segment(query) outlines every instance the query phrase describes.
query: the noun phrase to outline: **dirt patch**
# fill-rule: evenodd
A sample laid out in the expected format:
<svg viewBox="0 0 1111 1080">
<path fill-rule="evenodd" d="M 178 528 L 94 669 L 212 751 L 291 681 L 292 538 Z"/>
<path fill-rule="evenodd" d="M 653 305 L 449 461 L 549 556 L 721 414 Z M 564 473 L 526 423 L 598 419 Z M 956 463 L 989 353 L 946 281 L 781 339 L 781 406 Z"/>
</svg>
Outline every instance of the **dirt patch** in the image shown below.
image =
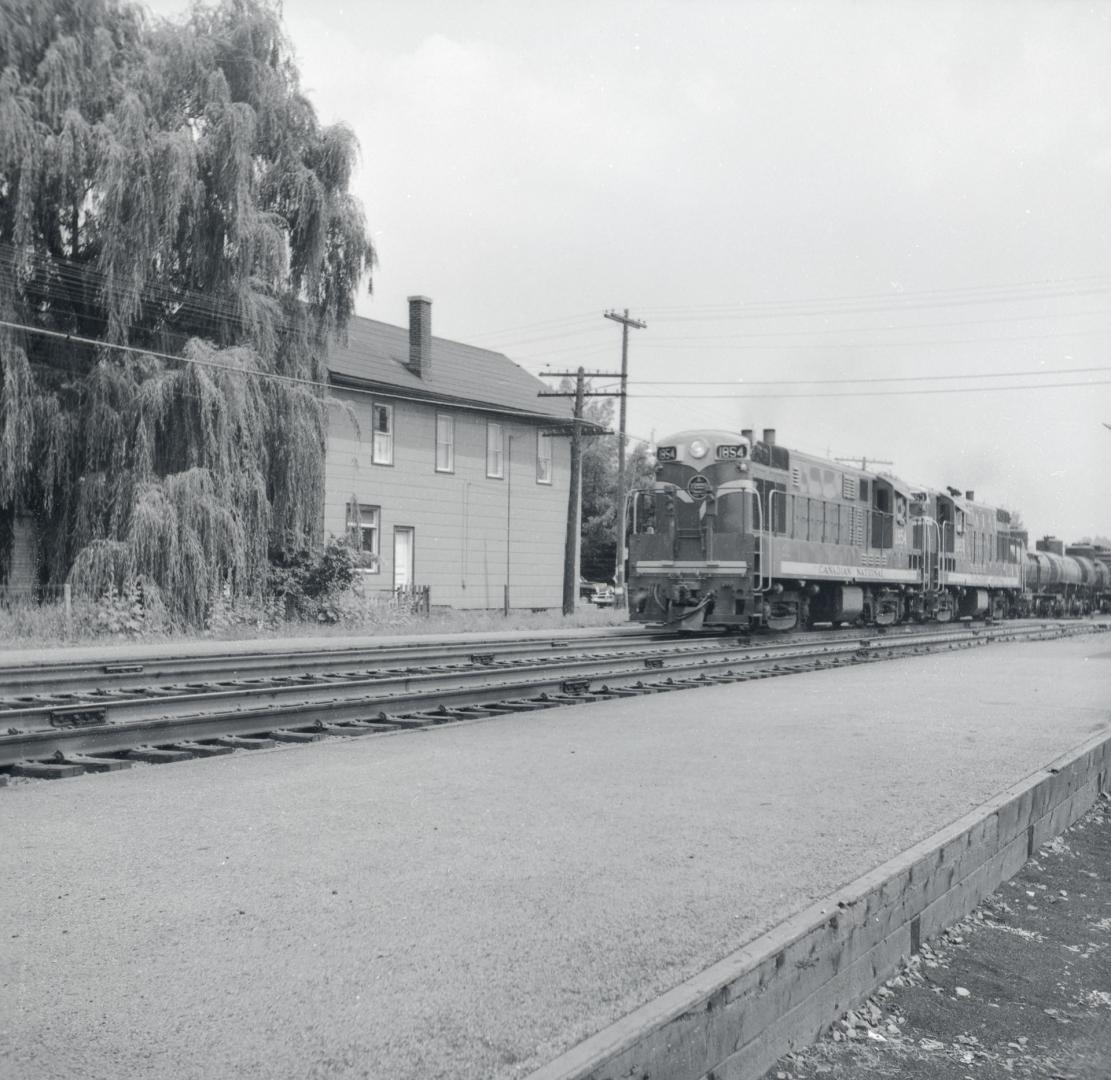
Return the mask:
<svg viewBox="0 0 1111 1080">
<path fill-rule="evenodd" d="M 1092 810 L 1061 837 L 1044 846 L 1022 870 L 966 918 L 928 945 L 867 1001 L 841 1018 L 818 1044 L 784 1057 L 765 1076 L 765 1080 L 864 1080 L 881 1077 L 902 1080 L 1000 1080 L 1017 1077 L 1044 1080 L 1109 1080 L 1111 1076 L 1111 802 L 1102 797 Z"/>
</svg>

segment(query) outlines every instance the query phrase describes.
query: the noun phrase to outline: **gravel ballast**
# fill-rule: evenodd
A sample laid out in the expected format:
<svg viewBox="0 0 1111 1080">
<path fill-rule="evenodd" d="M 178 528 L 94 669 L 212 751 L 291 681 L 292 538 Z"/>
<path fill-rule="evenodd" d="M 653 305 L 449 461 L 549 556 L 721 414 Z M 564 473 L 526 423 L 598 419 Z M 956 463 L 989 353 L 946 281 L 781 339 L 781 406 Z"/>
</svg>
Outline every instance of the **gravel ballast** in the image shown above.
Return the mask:
<svg viewBox="0 0 1111 1080">
<path fill-rule="evenodd" d="M 786 1056 L 767 1072 L 764 1080 L 968 1080 L 1106 1080 L 1111 1074 L 1111 799 L 1105 797 L 1064 834 L 1041 848 L 1017 875 L 913 958 L 869 1000 L 836 1021 L 829 1033 L 810 1048 Z"/>
<path fill-rule="evenodd" d="M 44 1077 L 275 1077 L 517 1077 L 928 835 L 1095 734 L 1111 730 L 1111 642 L 1094 636 L 1046 643 L 994 646 L 894 662 L 521 715 L 400 735 L 333 742 L 49 783 L 13 783 L 0 793 L 7 886 L 0 894 L 0 1074 L 20 1080 Z"/>
</svg>

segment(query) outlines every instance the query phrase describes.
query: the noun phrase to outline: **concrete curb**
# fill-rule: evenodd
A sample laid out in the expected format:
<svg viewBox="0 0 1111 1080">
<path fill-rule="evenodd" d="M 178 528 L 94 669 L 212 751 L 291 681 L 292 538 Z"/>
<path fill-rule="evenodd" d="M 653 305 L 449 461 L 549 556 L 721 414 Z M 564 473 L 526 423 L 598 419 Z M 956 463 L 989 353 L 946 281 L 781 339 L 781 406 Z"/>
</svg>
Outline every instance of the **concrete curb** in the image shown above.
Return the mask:
<svg viewBox="0 0 1111 1080">
<path fill-rule="evenodd" d="M 812 1043 L 834 1020 L 870 994 L 925 942 L 968 913 L 1023 866 L 1036 849 L 1061 833 L 1088 810 L 1111 781 L 1111 739 L 1103 733 L 1072 750 L 946 828 L 769 931 L 756 940 L 586 1040 L 529 1075 L 534 1080 L 757 1080 L 782 1054 Z"/>
</svg>

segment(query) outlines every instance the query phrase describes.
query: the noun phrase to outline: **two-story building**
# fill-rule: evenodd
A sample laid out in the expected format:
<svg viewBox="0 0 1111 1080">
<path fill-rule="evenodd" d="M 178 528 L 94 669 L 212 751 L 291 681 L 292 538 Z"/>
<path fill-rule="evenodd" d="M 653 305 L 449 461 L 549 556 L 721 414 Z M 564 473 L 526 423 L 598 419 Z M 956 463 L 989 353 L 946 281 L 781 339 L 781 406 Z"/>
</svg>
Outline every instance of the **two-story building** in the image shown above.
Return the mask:
<svg viewBox="0 0 1111 1080">
<path fill-rule="evenodd" d="M 565 398 L 537 396 L 549 387 L 502 354 L 431 336 L 431 300 L 412 296 L 408 329 L 357 317 L 348 322 L 346 342 L 333 345 L 327 362 L 335 401 L 329 410 L 324 519 L 324 534 L 351 536 L 367 557 L 366 583 L 384 590 L 428 585 L 433 605 L 483 609 L 503 607 L 507 585 L 512 608 L 557 608 L 561 604 L 569 488 L 570 403 Z"/>
</svg>

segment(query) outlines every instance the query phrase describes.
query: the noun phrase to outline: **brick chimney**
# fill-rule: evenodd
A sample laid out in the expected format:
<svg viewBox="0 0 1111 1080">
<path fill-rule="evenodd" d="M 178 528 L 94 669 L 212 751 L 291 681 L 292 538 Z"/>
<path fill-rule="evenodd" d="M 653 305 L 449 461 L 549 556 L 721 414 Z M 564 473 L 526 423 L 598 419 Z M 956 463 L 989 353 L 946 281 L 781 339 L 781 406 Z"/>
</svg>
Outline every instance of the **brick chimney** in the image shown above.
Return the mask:
<svg viewBox="0 0 1111 1080">
<path fill-rule="evenodd" d="M 431 299 L 423 296 L 410 296 L 408 300 L 409 306 L 409 357 L 406 365 L 413 374 L 423 378 L 431 369 Z"/>
</svg>

